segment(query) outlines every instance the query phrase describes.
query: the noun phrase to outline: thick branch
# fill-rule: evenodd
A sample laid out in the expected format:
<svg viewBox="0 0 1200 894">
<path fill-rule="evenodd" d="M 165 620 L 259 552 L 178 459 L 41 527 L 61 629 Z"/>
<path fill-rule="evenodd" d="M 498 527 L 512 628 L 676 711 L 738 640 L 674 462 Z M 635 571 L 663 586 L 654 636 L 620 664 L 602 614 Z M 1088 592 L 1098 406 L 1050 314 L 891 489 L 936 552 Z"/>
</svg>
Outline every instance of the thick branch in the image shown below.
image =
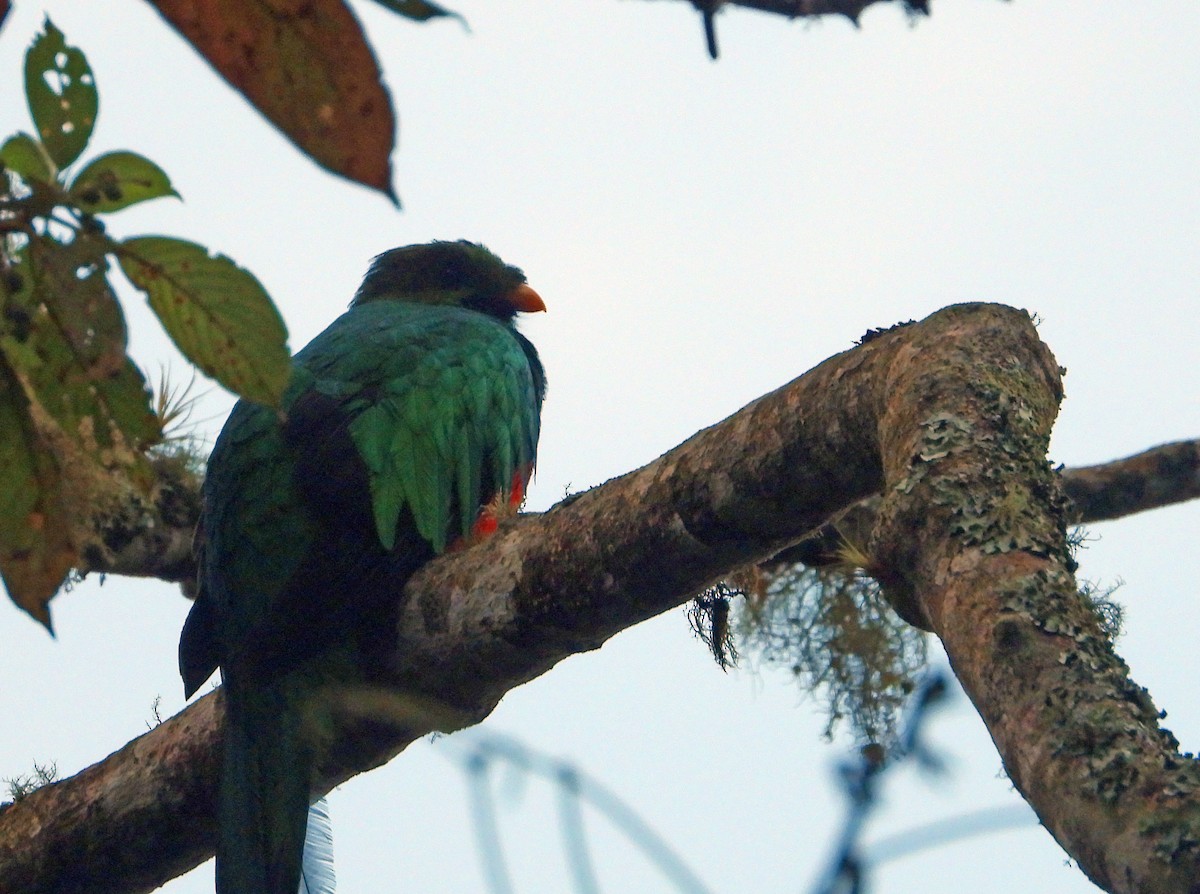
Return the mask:
<svg viewBox="0 0 1200 894">
<path fill-rule="evenodd" d="M 522 517 L 473 549 L 441 557 L 410 583 L 393 675 L 407 702 L 370 692 L 344 702 L 377 721 L 348 722 L 354 731 L 340 737 L 327 762 L 327 785 L 383 760 L 431 729 L 457 726 L 486 715 L 504 692 L 575 652 L 597 647 L 615 632 L 678 604 L 732 567 L 763 558 L 815 526 L 841 506 L 879 490 L 881 483 L 873 423 L 880 408 L 872 399 L 900 339 L 881 339 L 833 360 L 700 434 L 648 466 L 561 504 L 543 515 Z M 212 816 L 219 736 L 219 698 L 211 695 L 72 779 L 44 787 L 0 813 L 0 889 L 31 893 L 81 889 L 92 892 L 147 891 L 212 854 L 215 833 Z M 390 726 L 376 722 L 385 715 L 397 721 Z"/>
<path fill-rule="evenodd" d="M 1044 456 L 1061 395 L 1058 367 L 1047 349 L 1028 331 L 951 308 L 930 319 L 904 349 L 937 361 L 895 364 L 887 383 L 888 405 L 879 421 L 886 483 L 871 549 L 878 573 L 901 614 L 938 633 L 959 679 L 986 724 L 1012 780 L 1053 836 L 1094 882 L 1110 892 L 1191 892 L 1200 872 L 1200 763 L 1179 753 L 1175 737 L 1158 727 L 1158 714 L 1147 692 L 1129 680 L 1127 667 L 1114 652 L 1092 604 L 1078 593 L 1065 535 L 1070 506 Z"/>
<path fill-rule="evenodd" d="M 196 578 L 191 538 L 200 512 L 199 480 L 177 461 L 156 460 L 153 465 L 160 476 L 152 509 L 140 500 L 98 522 L 97 538 L 105 544 L 105 551 L 92 553 L 90 565 L 80 571 L 156 578 L 171 582 L 188 583 Z M 1063 484 L 1072 501 L 1071 518 L 1072 523 L 1100 522 L 1200 498 L 1200 439 L 1160 445 L 1133 456 L 1103 464 L 1062 470 Z M 772 565 L 801 563 L 816 566 L 832 561 L 848 531 L 869 531 L 874 524 L 879 496 L 871 495 L 834 522 L 828 522 L 803 541 L 785 549 L 769 560 Z"/>
<path fill-rule="evenodd" d="M 1044 453 L 1060 395 L 1056 366 L 1024 313 L 995 305 L 963 305 L 882 335 L 830 360 L 643 468 L 565 502 L 540 516 L 524 516 L 478 547 L 433 561 L 406 588 L 388 688 L 329 693 L 343 724 L 323 764 L 325 787 L 387 759 L 423 733 L 477 722 L 511 688 L 547 670 L 567 655 L 597 647 L 615 632 L 677 605 L 733 567 L 761 561 L 815 528 L 837 511 L 873 493 L 887 493 L 872 545 L 875 568 L 904 615 L 936 631 L 992 734 L 1013 779 L 1063 846 L 1093 879 L 1115 891 L 1183 891 L 1198 873 L 1196 767 L 1158 727 L 1148 697 L 1131 682 L 1074 586 L 1063 540 L 1067 509 Z M 146 891 L 208 857 L 213 845 L 212 805 L 219 739 L 219 698 L 210 696 L 75 778 L 41 789 L 0 814 L 0 891 Z"/>
</svg>

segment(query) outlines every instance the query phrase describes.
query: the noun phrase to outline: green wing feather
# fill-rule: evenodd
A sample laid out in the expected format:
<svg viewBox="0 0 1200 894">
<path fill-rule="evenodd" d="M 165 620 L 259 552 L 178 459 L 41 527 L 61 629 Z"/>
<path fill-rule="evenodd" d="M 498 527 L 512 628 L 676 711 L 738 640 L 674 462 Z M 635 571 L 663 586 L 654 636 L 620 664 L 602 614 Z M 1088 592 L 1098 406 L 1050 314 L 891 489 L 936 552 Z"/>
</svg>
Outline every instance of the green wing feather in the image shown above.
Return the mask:
<svg viewBox="0 0 1200 894">
<path fill-rule="evenodd" d="M 333 376 L 341 387 L 322 389 L 347 394 L 342 410 L 350 420 L 349 432 L 366 467 L 378 537 L 385 550 L 393 548 L 402 511 L 407 508 L 420 535 L 440 553 L 454 537 L 468 533 L 485 494 L 508 490 L 516 473 L 532 463 L 538 436 L 538 405 L 527 358 L 507 326 L 480 314 L 454 307 L 434 307 L 382 301 L 355 307 L 296 358 L 322 383 Z M 344 361 L 349 352 L 370 356 L 374 362 L 347 368 Z"/>
</svg>

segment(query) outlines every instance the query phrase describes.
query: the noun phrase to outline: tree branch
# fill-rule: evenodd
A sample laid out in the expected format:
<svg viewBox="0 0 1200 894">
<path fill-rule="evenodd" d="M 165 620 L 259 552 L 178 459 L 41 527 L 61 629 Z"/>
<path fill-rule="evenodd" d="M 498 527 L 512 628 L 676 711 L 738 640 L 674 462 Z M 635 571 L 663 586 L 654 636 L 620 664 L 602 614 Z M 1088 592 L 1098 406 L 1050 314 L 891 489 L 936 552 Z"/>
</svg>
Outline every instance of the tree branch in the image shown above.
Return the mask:
<svg viewBox="0 0 1200 894">
<path fill-rule="evenodd" d="M 1165 444 L 1126 458 L 1102 464 L 1061 470 L 1062 484 L 1071 504 L 1067 510 L 1070 524 L 1086 524 L 1114 520 L 1138 513 L 1200 498 L 1200 439 Z M 842 562 L 839 552 L 846 542 L 865 543 L 874 527 L 880 502 L 880 495 L 873 495 L 846 510 L 800 542 L 783 550 L 762 564 L 765 569 L 773 571 L 796 564 L 818 567 Z"/>
<path fill-rule="evenodd" d="M 107 501 L 105 511 L 90 520 L 94 535 L 89 546 L 81 551 L 86 565 L 78 570 L 81 574 L 98 573 L 157 578 L 166 581 L 190 585 L 197 575 L 192 540 L 201 509 L 200 478 L 192 469 L 193 461 L 184 454 L 177 455 L 159 454 L 150 457 L 150 464 L 156 476 L 149 500 L 133 489 L 125 489 L 125 502 Z"/>
<path fill-rule="evenodd" d="M 1064 482 L 1067 492 L 1075 506 L 1075 515 L 1082 523 L 1116 519 L 1139 512 L 1162 507 L 1200 497 L 1200 439 L 1166 444 L 1118 461 L 1064 471 Z"/>
<path fill-rule="evenodd" d="M 842 15 L 857 24 L 863 10 L 878 2 L 892 2 L 892 0 L 690 0 L 697 7 L 711 6 L 717 8 L 724 6 L 737 6 L 790 18 L 812 18 L 830 15 Z M 930 15 L 929 0 L 901 0 L 906 11 L 912 14 Z"/>
<path fill-rule="evenodd" d="M 1065 543 L 1068 505 L 1044 452 L 1061 393 L 1057 366 L 1024 312 L 996 305 L 960 305 L 874 337 L 697 435 L 648 466 L 561 503 L 544 514 L 519 517 L 481 545 L 431 562 L 407 585 L 386 687 L 325 692 L 340 725 L 322 763 L 322 789 L 388 759 L 420 735 L 478 722 L 507 690 L 544 672 L 567 655 L 596 648 L 616 632 L 680 604 L 736 566 L 760 562 L 871 493 L 886 493 L 871 540 L 872 569 L 903 616 L 938 633 L 962 682 L 990 730 L 1012 779 L 1056 838 L 1094 881 L 1111 891 L 1186 891 L 1200 872 L 1200 771 L 1158 724 L 1149 696 L 1131 682 L 1087 603 L 1076 591 Z M 211 855 L 215 836 L 213 805 L 220 739 L 220 697 L 211 695 L 74 778 L 47 786 L 0 812 L 0 891 L 149 891 Z"/>
<path fill-rule="evenodd" d="M 785 16 L 790 19 L 801 18 L 816 18 L 832 15 L 839 15 L 848 18 L 857 28 L 863 10 L 878 2 L 891 2 L 891 0 L 690 0 L 691 4 L 700 12 L 709 56 L 714 60 L 718 58 L 715 18 L 716 13 L 726 6 L 738 6 L 762 12 Z M 910 17 L 930 14 L 929 0 L 901 0 L 903 7 Z"/>
<path fill-rule="evenodd" d="M 96 538 L 106 548 L 91 552 L 80 574 L 99 573 L 157 578 L 189 587 L 196 574 L 191 542 L 200 511 L 199 479 L 175 458 L 156 459 L 152 463 L 159 477 L 151 507 L 141 499 L 96 521 Z M 1200 498 L 1200 439 L 1168 443 L 1113 462 L 1061 470 L 1064 488 L 1073 505 L 1069 515 L 1073 524 L 1105 521 Z M 773 567 L 800 563 L 815 567 L 837 561 L 837 551 L 849 532 L 871 531 L 880 498 L 873 494 L 827 522 L 800 542 L 784 549 L 763 563 Z"/>
</svg>

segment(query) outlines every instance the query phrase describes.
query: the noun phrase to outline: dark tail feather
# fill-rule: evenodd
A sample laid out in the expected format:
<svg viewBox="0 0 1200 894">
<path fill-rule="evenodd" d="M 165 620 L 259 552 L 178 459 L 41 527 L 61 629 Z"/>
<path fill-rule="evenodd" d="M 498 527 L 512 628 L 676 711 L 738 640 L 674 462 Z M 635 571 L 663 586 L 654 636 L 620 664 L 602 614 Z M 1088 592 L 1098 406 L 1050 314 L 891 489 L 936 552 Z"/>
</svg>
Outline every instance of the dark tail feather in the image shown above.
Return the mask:
<svg viewBox="0 0 1200 894">
<path fill-rule="evenodd" d="M 184 683 L 185 698 L 190 698 L 215 671 L 220 663 L 217 609 L 208 594 L 202 591 L 193 604 L 182 629 L 178 653 L 180 673 Z"/>
<path fill-rule="evenodd" d="M 312 753 L 302 734 L 301 706 L 288 696 L 288 677 L 275 681 L 256 681 L 252 687 L 227 676 L 224 688 L 226 709 L 224 764 L 220 792 L 216 880 L 216 894 L 297 894 L 309 806 Z"/>
</svg>

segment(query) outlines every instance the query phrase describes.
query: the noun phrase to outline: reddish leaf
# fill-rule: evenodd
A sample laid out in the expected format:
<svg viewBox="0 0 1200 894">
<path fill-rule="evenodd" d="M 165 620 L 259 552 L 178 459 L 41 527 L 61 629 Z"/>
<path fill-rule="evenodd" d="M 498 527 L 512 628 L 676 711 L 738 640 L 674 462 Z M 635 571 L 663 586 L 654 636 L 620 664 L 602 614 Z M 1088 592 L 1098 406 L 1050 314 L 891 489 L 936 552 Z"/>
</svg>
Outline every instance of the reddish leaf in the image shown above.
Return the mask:
<svg viewBox="0 0 1200 894">
<path fill-rule="evenodd" d="M 390 154 L 393 147 L 395 122 L 389 95 L 381 82 L 379 67 L 356 18 L 342 0 L 148 0 L 153 6 L 237 89 L 305 153 L 326 169 L 381 191 L 396 201 L 391 184 Z"/>
</svg>

